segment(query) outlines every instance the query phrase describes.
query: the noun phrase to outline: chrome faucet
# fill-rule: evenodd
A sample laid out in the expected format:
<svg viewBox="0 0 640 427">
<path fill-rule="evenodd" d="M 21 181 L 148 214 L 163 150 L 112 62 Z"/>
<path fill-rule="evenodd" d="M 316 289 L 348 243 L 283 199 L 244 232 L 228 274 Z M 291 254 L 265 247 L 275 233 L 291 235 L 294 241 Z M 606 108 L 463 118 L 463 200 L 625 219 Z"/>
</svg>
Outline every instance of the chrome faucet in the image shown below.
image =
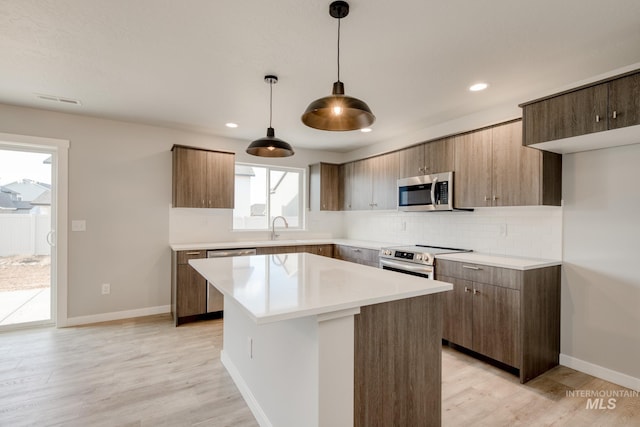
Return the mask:
<svg viewBox="0 0 640 427">
<path fill-rule="evenodd" d="M 275 240 L 279 235 L 275 233 L 275 223 L 278 218 L 280 218 L 284 221 L 285 227 L 286 228 L 288 228 L 288 223 L 285 217 L 281 216 L 277 216 L 273 218 L 271 228 L 271 240 Z"/>
</svg>

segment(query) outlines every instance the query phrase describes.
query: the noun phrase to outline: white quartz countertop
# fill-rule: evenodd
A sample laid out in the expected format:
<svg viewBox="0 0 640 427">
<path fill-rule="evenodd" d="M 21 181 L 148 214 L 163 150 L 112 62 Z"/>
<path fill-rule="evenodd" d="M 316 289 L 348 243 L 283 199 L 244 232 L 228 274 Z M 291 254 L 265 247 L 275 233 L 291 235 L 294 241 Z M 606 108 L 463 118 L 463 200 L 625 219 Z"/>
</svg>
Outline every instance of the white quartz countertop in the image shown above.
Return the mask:
<svg viewBox="0 0 640 427">
<path fill-rule="evenodd" d="M 170 244 L 171 249 L 175 251 L 198 250 L 249 248 L 279 246 L 312 245 L 333 244 L 344 245 L 370 249 L 378 250 L 382 247 L 389 246 L 397 246 L 398 244 L 390 243 L 367 241 L 343 239 L 336 239 L 331 238 L 327 239 L 304 239 L 245 241 L 220 242 L 202 243 Z"/>
<path fill-rule="evenodd" d="M 547 267 L 560 265 L 563 263 L 559 260 L 539 259 L 501 256 L 471 252 L 472 253 L 457 253 L 436 255 L 436 259 L 473 263 L 518 270 L 527 270 Z"/>
<path fill-rule="evenodd" d="M 263 255 L 188 260 L 191 265 L 226 297 L 233 298 L 256 323 L 266 323 L 327 313 L 451 290 L 451 283 L 427 279 L 306 253 Z"/>
</svg>

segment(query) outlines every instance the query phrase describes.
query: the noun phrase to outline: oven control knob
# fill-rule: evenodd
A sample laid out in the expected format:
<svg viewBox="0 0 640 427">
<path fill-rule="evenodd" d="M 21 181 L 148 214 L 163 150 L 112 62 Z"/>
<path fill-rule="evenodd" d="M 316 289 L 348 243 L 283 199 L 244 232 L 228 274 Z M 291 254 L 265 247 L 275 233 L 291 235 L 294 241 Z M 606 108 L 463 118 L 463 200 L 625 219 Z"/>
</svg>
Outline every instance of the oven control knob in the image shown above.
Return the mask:
<svg viewBox="0 0 640 427">
<path fill-rule="evenodd" d="M 417 260 L 420 261 L 423 259 L 423 255 L 421 254 L 417 254 L 416 257 Z"/>
<path fill-rule="evenodd" d="M 391 253 L 391 251 L 389 250 L 384 250 L 383 253 L 385 255 L 390 255 Z"/>
</svg>

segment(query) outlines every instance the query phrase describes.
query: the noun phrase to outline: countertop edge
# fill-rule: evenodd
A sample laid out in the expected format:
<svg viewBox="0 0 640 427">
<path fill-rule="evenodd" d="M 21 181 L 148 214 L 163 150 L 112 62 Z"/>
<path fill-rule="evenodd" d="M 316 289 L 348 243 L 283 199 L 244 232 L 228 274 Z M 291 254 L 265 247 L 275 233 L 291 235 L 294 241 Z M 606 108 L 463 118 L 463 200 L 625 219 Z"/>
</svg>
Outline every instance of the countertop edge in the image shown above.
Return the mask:
<svg viewBox="0 0 640 427">
<path fill-rule="evenodd" d="M 242 307 L 244 312 L 248 314 L 250 318 L 258 324 L 265 324 L 294 319 L 331 313 L 339 311 L 400 300 L 434 294 L 452 290 L 453 286 L 448 282 L 437 281 L 444 284 L 437 287 L 417 291 L 407 292 L 401 294 L 389 296 L 370 298 L 355 302 L 348 302 L 332 306 L 298 311 L 299 312 L 288 312 L 258 317 L 248 311 L 241 303 L 234 299 L 238 305 Z"/>
<path fill-rule="evenodd" d="M 460 253 L 436 255 L 436 259 L 463 262 L 475 263 L 490 266 L 518 270 L 525 271 L 535 269 L 562 265 L 562 261 L 555 260 L 524 258 L 512 256 L 503 256 L 491 254 L 473 253 Z"/>
<path fill-rule="evenodd" d="M 170 248 L 174 251 L 199 250 L 230 249 L 239 249 L 259 247 L 310 245 L 335 244 L 377 250 L 387 246 L 396 246 L 399 244 L 380 242 L 355 240 L 336 238 L 327 238 L 325 239 L 302 239 L 280 240 L 248 241 L 226 242 L 193 243 L 183 244 L 169 244 Z"/>
</svg>

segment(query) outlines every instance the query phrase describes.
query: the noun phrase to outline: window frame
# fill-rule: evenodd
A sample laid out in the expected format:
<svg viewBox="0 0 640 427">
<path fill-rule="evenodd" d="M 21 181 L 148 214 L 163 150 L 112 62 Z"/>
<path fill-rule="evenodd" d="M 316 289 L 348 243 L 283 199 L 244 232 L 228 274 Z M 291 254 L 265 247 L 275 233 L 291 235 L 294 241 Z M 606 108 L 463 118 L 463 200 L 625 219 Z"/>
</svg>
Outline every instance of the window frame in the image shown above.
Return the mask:
<svg viewBox="0 0 640 427">
<path fill-rule="evenodd" d="M 271 213 L 271 197 L 269 193 L 271 186 L 271 171 L 295 172 L 299 174 L 298 185 L 298 202 L 299 222 L 299 226 L 289 226 L 287 230 L 306 231 L 306 192 L 305 192 L 307 176 L 307 168 L 302 168 L 281 166 L 255 163 L 241 162 L 235 162 L 234 167 L 239 166 L 253 167 L 266 169 L 266 184 L 264 189 L 266 196 L 265 206 L 266 214 L 266 228 L 235 228 L 235 214 L 232 212 L 232 232 L 245 232 L 268 231 L 272 228 L 270 223 Z M 234 176 L 234 187 L 235 185 L 235 174 Z"/>
</svg>

